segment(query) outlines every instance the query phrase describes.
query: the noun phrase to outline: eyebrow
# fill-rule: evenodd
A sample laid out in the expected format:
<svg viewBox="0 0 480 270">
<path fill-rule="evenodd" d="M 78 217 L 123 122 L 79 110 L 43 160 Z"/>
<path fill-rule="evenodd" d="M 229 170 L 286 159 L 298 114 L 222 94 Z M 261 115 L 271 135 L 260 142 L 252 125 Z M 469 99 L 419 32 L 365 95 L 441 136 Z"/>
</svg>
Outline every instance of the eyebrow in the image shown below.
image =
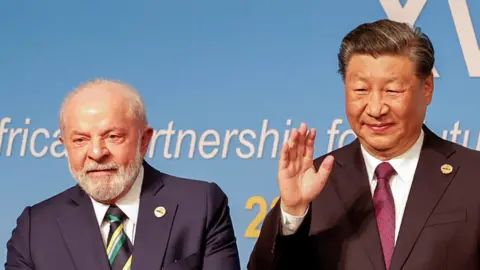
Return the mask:
<svg viewBox="0 0 480 270">
<path fill-rule="evenodd" d="M 115 126 L 101 132 L 102 135 L 112 132 L 116 132 L 125 133 L 126 131 L 126 129 L 125 128 L 115 127 Z M 72 135 L 83 135 L 87 136 L 90 135 L 86 132 L 78 130 L 74 130 L 70 133 L 72 133 Z"/>
<path fill-rule="evenodd" d="M 352 74 L 354 75 L 350 75 L 348 79 L 349 82 L 362 81 L 368 81 L 368 77 L 363 75 Z"/>
<path fill-rule="evenodd" d="M 124 128 L 119 127 L 115 126 L 113 127 L 112 127 L 108 129 L 101 133 L 108 133 L 113 131 L 124 132 L 127 130 Z"/>
<path fill-rule="evenodd" d="M 81 131 L 77 130 L 73 130 L 71 133 L 71 135 L 88 135 L 88 133 Z"/>
<path fill-rule="evenodd" d="M 352 82 L 356 81 L 357 80 L 361 81 L 366 82 L 369 80 L 368 77 L 369 76 L 359 75 L 352 75 L 349 81 Z M 401 77 L 395 76 L 394 77 L 386 79 L 385 84 L 391 83 L 394 82 L 404 84 L 403 79 L 402 81 Z"/>
</svg>

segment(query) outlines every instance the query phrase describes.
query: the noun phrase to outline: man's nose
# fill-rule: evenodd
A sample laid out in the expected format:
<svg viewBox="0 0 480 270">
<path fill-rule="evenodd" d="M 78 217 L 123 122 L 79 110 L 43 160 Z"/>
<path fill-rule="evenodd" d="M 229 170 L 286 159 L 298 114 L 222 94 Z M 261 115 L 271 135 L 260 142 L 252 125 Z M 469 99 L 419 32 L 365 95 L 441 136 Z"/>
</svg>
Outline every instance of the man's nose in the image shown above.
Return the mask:
<svg viewBox="0 0 480 270">
<path fill-rule="evenodd" d="M 374 118 L 378 118 L 387 113 L 388 113 L 388 107 L 380 91 L 373 91 L 370 96 L 368 102 L 366 111 L 368 115 Z"/>
<path fill-rule="evenodd" d="M 98 162 L 105 158 L 105 157 L 109 155 L 109 152 L 104 142 L 100 140 L 95 140 L 97 141 L 92 140 L 89 149 L 88 154 L 89 158 Z"/>
</svg>

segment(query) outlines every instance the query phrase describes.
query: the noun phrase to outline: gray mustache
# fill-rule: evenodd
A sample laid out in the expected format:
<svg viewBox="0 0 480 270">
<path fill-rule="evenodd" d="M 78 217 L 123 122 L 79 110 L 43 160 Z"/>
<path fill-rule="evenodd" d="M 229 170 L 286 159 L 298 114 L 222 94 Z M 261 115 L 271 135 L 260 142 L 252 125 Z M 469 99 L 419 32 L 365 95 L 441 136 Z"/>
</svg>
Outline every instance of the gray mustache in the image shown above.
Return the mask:
<svg viewBox="0 0 480 270">
<path fill-rule="evenodd" d="M 96 170 L 109 170 L 118 169 L 121 167 L 114 163 L 108 164 L 89 163 L 89 164 L 84 167 L 83 170 L 85 173 Z"/>
</svg>

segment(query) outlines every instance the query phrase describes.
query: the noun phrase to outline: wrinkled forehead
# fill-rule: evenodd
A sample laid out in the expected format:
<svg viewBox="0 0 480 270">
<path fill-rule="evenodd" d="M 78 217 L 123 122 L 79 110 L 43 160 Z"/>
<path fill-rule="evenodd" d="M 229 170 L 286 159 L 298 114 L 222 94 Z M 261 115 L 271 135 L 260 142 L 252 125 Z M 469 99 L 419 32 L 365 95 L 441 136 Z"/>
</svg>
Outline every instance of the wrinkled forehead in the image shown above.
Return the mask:
<svg viewBox="0 0 480 270">
<path fill-rule="evenodd" d="M 406 56 L 398 55 L 388 55 L 376 56 L 376 57 L 368 55 L 354 55 L 349 62 L 346 71 L 346 81 L 371 80 L 381 80 L 386 82 L 399 81 L 407 82 L 416 78 L 415 63 Z"/>
<path fill-rule="evenodd" d="M 128 100 L 122 95 L 118 93 L 110 91 L 93 91 L 88 89 L 72 97 L 65 106 L 64 111 L 64 125 L 66 129 L 94 130 L 98 129 L 107 128 L 110 126 L 126 126 L 131 125 L 131 118 L 129 112 Z"/>
</svg>

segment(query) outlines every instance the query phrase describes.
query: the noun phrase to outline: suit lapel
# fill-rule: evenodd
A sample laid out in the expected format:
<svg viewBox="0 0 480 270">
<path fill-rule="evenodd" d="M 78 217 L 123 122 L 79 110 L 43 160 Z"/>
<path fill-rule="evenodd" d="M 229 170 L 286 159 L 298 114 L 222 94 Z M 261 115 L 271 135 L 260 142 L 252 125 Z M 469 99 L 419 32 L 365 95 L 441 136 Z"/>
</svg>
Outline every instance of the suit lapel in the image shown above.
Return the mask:
<svg viewBox="0 0 480 270">
<path fill-rule="evenodd" d="M 340 152 L 337 158 L 337 162 L 342 168 L 334 172 L 335 176 L 334 182 L 336 191 L 344 206 L 347 215 L 351 223 L 354 236 L 358 235 L 375 269 L 385 269 L 385 265 L 381 248 L 381 244 L 378 232 L 374 211 L 373 201 L 365 165 L 358 140 L 357 140 L 347 147 L 351 148 Z"/>
<path fill-rule="evenodd" d="M 425 127 L 425 138 L 414 178 L 408 199 L 392 261 L 391 270 L 396 270 L 401 269 L 408 257 L 425 224 L 441 197 L 459 169 L 459 165 L 454 163 L 448 159 L 454 152 L 450 144 L 442 140 Z M 453 165 L 454 171 L 449 174 L 442 174 L 440 167 L 445 164 Z"/>
<path fill-rule="evenodd" d="M 173 222 L 175 217 L 178 204 L 169 197 L 165 190 L 162 190 L 163 184 L 162 175 L 144 162 L 145 176 L 140 201 L 138 221 L 137 223 L 132 264 L 132 269 L 142 270 L 153 269 L 160 269 L 163 262 Z M 157 217 L 154 211 L 159 207 L 164 207 L 166 211 L 164 215 Z"/>
<path fill-rule="evenodd" d="M 88 196 L 82 191 L 80 187 L 76 186 L 70 192 L 72 201 L 57 219 L 59 226 L 67 247 L 77 270 L 108 269 L 110 268 L 101 234 L 94 212 L 92 204 Z"/>
</svg>

